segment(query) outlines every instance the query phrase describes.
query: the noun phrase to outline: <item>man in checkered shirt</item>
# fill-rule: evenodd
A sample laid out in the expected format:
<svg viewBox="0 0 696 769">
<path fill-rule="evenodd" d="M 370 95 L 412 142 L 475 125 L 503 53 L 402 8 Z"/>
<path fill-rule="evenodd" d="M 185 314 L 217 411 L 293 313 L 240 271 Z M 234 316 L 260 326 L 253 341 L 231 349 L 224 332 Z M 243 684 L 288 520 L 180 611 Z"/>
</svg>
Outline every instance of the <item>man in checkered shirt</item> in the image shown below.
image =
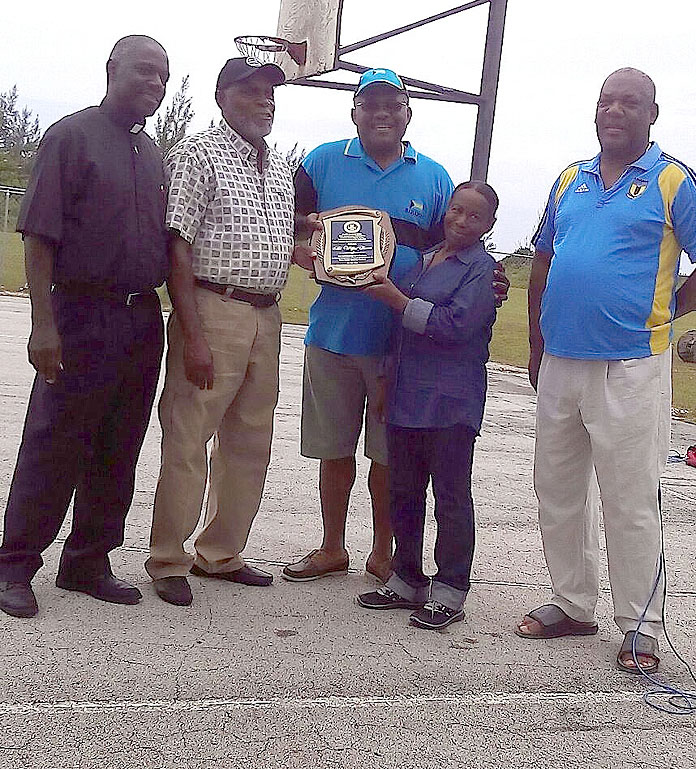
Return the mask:
<svg viewBox="0 0 696 769">
<path fill-rule="evenodd" d="M 145 566 L 161 599 L 180 606 L 193 602 L 186 574 L 218 578 L 247 585 L 270 586 L 272 575 L 247 565 L 240 556 L 259 506 L 269 460 L 274 410 L 277 402 L 281 318 L 277 303 L 278 293 L 285 285 L 293 251 L 294 193 L 291 172 L 286 162 L 263 141 L 271 131 L 274 114 L 274 88 L 285 81 L 281 68 L 246 58 L 228 59 L 217 80 L 216 99 L 224 118 L 220 126 L 181 140 L 165 160 L 170 179 L 166 224 L 170 229 L 171 278 L 167 281 L 174 309 L 169 320 L 166 380 L 158 411 L 162 428 L 162 465 L 156 493 L 149 558 Z M 207 476 L 206 444 L 214 437 L 205 525 L 195 542 L 195 557 L 184 551 L 183 543 L 192 535 L 200 516 Z"/>
</svg>

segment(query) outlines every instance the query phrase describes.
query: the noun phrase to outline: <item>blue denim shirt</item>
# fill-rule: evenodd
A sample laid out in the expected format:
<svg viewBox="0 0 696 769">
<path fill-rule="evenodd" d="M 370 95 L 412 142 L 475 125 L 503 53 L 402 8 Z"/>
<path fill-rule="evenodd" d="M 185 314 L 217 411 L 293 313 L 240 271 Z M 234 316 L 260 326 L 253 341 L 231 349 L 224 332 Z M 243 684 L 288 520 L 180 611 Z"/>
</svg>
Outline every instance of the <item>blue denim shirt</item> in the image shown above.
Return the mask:
<svg viewBox="0 0 696 769">
<path fill-rule="evenodd" d="M 397 284 L 410 299 L 397 327 L 389 363 L 389 390 L 387 404 L 387 421 L 393 425 L 412 428 L 442 428 L 464 423 L 478 434 L 482 423 L 487 381 L 485 365 L 489 355 L 488 348 L 496 315 L 492 282 L 495 262 L 486 252 L 481 241 L 429 269 L 428 265 L 439 246 L 424 253 L 419 265 Z"/>
</svg>

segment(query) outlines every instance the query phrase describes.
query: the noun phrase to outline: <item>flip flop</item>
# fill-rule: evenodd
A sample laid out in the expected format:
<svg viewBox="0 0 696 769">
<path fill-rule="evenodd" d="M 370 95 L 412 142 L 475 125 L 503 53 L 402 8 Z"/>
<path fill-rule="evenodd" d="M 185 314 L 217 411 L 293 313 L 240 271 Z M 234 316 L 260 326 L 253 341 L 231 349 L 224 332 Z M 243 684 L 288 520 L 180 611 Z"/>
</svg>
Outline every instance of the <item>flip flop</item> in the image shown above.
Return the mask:
<svg viewBox="0 0 696 769">
<path fill-rule="evenodd" d="M 598 633 L 598 625 L 593 622 L 583 622 L 577 621 L 568 616 L 560 607 L 552 604 L 546 604 L 526 614 L 524 619 L 529 618 L 541 624 L 543 630 L 529 633 L 522 631 L 518 623 L 514 631 L 519 637 L 531 639 L 548 639 L 569 636 L 579 636 L 592 635 Z"/>
<path fill-rule="evenodd" d="M 639 632 L 634 631 L 630 631 L 625 634 L 623 642 L 617 655 L 616 664 L 617 668 L 624 672 L 638 675 L 642 673 L 652 674 L 658 671 L 660 659 L 657 654 L 658 648 L 658 644 L 657 639 Z M 649 657 L 655 660 L 651 663 L 646 665 L 642 664 L 636 659 L 639 655 Z M 635 663 L 631 667 L 625 663 L 629 659 Z M 633 639 L 636 635 L 635 644 L 635 658 L 633 649 Z"/>
</svg>

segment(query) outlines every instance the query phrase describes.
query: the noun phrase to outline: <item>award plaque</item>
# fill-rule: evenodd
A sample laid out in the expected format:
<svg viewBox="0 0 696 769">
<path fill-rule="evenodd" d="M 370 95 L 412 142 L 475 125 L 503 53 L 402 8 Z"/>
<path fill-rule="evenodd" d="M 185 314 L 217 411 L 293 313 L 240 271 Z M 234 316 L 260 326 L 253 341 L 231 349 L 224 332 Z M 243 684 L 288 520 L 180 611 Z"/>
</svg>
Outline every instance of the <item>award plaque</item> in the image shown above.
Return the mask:
<svg viewBox="0 0 696 769">
<path fill-rule="evenodd" d="M 310 244 L 315 260 L 316 282 L 350 288 L 364 288 L 377 282 L 372 275 L 374 269 L 384 266 L 388 269 L 395 250 L 395 237 L 389 216 L 386 212 L 357 206 L 347 206 L 320 213 L 318 219 L 324 226 L 313 233 Z"/>
</svg>

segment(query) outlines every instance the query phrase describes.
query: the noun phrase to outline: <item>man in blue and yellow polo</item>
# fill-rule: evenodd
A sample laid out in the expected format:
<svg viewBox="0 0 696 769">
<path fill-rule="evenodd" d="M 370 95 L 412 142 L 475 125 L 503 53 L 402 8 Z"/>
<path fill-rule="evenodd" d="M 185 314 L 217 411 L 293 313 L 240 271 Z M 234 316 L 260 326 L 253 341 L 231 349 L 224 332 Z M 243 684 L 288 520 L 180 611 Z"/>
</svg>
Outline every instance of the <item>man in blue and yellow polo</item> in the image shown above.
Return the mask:
<svg viewBox="0 0 696 769">
<path fill-rule="evenodd" d="M 662 605 L 660 542 L 659 478 L 669 449 L 672 319 L 694 308 L 695 278 L 676 291 L 681 250 L 696 258 L 696 182 L 689 167 L 662 152 L 648 136 L 658 114 L 653 81 L 639 70 L 624 68 L 609 76 L 601 89 L 595 120 L 601 151 L 594 159 L 570 165 L 555 183 L 534 241 L 535 250 L 529 293 L 530 345 L 529 379 L 538 392 L 534 480 L 545 554 L 554 589 L 551 603 L 529 612 L 517 627 L 517 634 L 531 639 L 597 633 L 594 615 L 598 591 L 598 508 L 587 500 L 594 467 L 600 488 L 616 624 L 625 636 L 616 661 L 619 668 L 629 672 L 658 669 L 657 640 L 661 627 Z"/>
</svg>

